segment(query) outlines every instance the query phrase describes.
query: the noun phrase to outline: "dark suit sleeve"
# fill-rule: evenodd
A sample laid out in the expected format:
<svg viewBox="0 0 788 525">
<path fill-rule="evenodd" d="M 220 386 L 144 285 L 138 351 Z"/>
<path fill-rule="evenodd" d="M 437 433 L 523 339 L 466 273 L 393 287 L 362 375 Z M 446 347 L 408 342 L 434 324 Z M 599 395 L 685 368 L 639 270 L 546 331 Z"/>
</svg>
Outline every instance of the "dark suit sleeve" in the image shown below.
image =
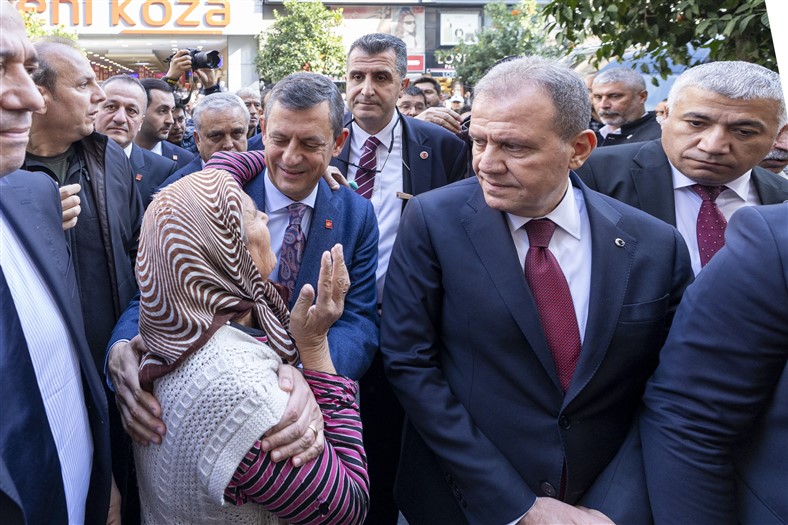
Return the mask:
<svg viewBox="0 0 788 525">
<path fill-rule="evenodd" d="M 735 443 L 749 430 L 770 399 L 788 357 L 788 326 L 785 315 L 788 293 L 786 247 L 774 238 L 786 239 L 784 205 L 782 219 L 770 227 L 758 208 L 744 208 L 735 214 L 726 231 L 727 245 L 702 271 L 694 285 L 689 288 L 677 312 L 670 335 L 660 357 L 660 365 L 648 385 L 644 396 L 645 408 L 641 421 L 644 459 L 650 498 L 657 523 L 737 523 L 736 497 L 731 452 Z"/>
<path fill-rule="evenodd" d="M 409 202 L 402 217 L 387 276 L 383 307 L 381 345 L 387 375 L 410 421 L 430 448 L 436 455 L 457 498 L 463 502 L 460 506 L 471 524 L 507 523 L 520 517 L 534 504 L 535 496 L 514 468 L 498 449 L 475 425 L 466 409 L 453 394 L 441 367 L 441 359 L 447 358 L 440 339 L 443 296 L 441 268 L 432 241 L 432 234 L 417 197 Z M 496 388 L 491 383 L 484 388 Z"/>
<path fill-rule="evenodd" d="M 468 152 L 468 145 L 463 141 L 461 141 L 460 147 L 456 148 L 456 157 L 451 161 L 451 165 L 447 167 L 447 183 L 455 182 L 468 177 L 469 173 Z"/>
<path fill-rule="evenodd" d="M 360 241 L 350 259 L 351 254 L 345 254 L 346 260 L 353 260 L 348 266 L 351 287 L 345 299 L 345 307 L 342 317 L 329 329 L 328 338 L 331 357 L 337 372 L 342 375 L 357 380 L 366 372 L 379 345 L 379 324 L 377 310 L 376 274 L 378 254 L 378 225 L 371 204 L 366 209 L 360 236 Z"/>
</svg>

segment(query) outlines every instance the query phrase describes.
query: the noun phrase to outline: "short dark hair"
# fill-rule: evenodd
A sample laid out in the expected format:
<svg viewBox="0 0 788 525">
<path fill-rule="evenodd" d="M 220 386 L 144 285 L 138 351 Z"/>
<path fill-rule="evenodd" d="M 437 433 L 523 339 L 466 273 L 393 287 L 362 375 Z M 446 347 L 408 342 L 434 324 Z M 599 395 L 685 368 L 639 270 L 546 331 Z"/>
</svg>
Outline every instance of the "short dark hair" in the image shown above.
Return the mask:
<svg viewBox="0 0 788 525">
<path fill-rule="evenodd" d="M 434 87 L 439 96 L 442 92 L 442 88 L 439 82 L 435 78 L 428 76 L 423 76 L 411 81 L 410 84 L 414 86 L 421 83 L 431 83 Z"/>
<path fill-rule="evenodd" d="M 172 87 L 166 82 L 160 79 L 151 78 L 141 79 L 140 83 L 145 90 L 147 98 L 147 103 L 150 104 L 151 100 L 151 92 L 156 90 L 165 92 L 166 93 L 174 93 Z"/>
<path fill-rule="evenodd" d="M 420 96 L 423 98 L 425 105 L 427 104 L 426 97 L 423 91 L 419 88 L 410 84 L 402 93 L 404 95 L 416 96 Z"/>
<path fill-rule="evenodd" d="M 269 103 L 265 105 L 264 114 L 266 120 L 268 120 L 272 107 L 277 103 L 290 110 L 302 110 L 312 108 L 326 101 L 329 106 L 329 117 L 334 140 L 340 135 L 344 127 L 343 121 L 345 106 L 340 91 L 331 80 L 321 74 L 306 72 L 300 72 L 289 75 L 277 83 L 270 94 Z"/>
<path fill-rule="evenodd" d="M 381 33 L 373 33 L 362 36 L 351 44 L 348 54 L 348 58 L 355 49 L 359 49 L 367 55 L 378 55 L 390 50 L 394 51 L 395 55 L 395 64 L 397 72 L 401 78 L 405 78 L 407 74 L 407 47 L 403 40 L 393 35 Z"/>
<path fill-rule="evenodd" d="M 57 72 L 53 66 L 53 61 L 49 59 L 48 54 L 57 46 L 62 46 L 74 49 L 80 52 L 83 52 L 82 48 L 73 40 L 64 37 L 56 36 L 47 36 L 39 39 L 33 44 L 38 56 L 39 62 L 38 66 L 32 75 L 32 79 L 37 86 L 43 87 L 54 94 L 57 81 Z"/>
<path fill-rule="evenodd" d="M 139 80 L 126 74 L 120 74 L 110 77 L 101 83 L 101 87 L 105 90 L 107 86 L 113 83 L 120 82 L 129 85 L 133 85 L 140 89 L 142 93 L 146 96 L 146 107 L 147 105 L 147 93 L 145 89 Z M 145 108 L 142 108 L 143 112 L 145 111 Z"/>
</svg>

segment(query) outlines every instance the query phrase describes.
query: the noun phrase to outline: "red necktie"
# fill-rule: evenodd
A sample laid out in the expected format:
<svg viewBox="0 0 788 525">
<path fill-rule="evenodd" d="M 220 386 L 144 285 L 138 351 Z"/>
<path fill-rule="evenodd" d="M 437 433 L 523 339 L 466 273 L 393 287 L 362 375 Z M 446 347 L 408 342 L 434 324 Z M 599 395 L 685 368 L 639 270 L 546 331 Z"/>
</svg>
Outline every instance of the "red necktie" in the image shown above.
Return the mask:
<svg viewBox="0 0 788 525">
<path fill-rule="evenodd" d="M 711 259 L 725 244 L 724 234 L 727 222 L 715 202 L 720 193 L 725 190 L 726 186 L 711 186 L 696 184 L 690 187 L 702 200 L 696 224 L 696 233 L 701 263 L 701 267 L 705 266 Z"/>
<path fill-rule="evenodd" d="M 547 342 L 555 363 L 562 389 L 566 391 L 569 385 L 577 363 L 581 347 L 579 330 L 569 287 L 565 277 L 556 259 L 547 247 L 557 225 L 548 219 L 539 219 L 527 222 L 524 226 L 530 245 L 525 258 L 525 277 L 535 300 L 541 323 Z"/>
<path fill-rule="evenodd" d="M 355 192 L 370 200 L 373 190 L 376 171 L 376 164 L 377 148 L 381 143 L 376 137 L 372 136 L 365 140 L 364 149 L 359 162 L 358 169 L 355 176 L 355 182 L 359 185 Z"/>
<path fill-rule="evenodd" d="M 289 223 L 285 231 L 282 245 L 279 256 L 279 263 L 278 282 L 286 287 L 289 291 L 289 299 L 294 298 L 294 290 L 299 271 L 305 244 L 305 239 L 301 227 L 301 223 L 308 205 L 299 203 L 295 203 L 288 206 L 289 216 Z"/>
</svg>

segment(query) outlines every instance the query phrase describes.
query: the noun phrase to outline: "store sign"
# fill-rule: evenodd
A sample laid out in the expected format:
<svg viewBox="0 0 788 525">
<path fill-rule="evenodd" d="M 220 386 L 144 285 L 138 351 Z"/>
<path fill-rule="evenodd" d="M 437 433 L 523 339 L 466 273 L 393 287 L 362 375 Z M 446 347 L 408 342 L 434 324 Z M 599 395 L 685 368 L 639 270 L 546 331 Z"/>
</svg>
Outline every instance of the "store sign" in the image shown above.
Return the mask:
<svg viewBox="0 0 788 525">
<path fill-rule="evenodd" d="M 425 68 L 425 56 L 422 54 L 416 55 L 410 53 L 407 57 L 407 73 L 423 73 Z"/>
<path fill-rule="evenodd" d="M 33 11 L 43 16 L 46 23 L 53 26 L 60 26 L 76 31 L 79 35 L 116 33 L 125 34 L 259 34 L 263 11 L 256 0 L 205 0 L 18 0 L 15 5 L 19 11 Z"/>
</svg>

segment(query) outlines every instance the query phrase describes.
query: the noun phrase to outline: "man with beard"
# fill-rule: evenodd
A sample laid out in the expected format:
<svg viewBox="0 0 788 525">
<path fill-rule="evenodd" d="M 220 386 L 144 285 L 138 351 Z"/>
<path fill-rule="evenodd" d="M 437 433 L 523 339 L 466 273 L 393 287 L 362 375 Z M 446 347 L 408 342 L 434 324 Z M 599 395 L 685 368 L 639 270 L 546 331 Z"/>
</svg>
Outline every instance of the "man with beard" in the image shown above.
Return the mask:
<svg viewBox="0 0 788 525">
<path fill-rule="evenodd" d="M 141 81 L 147 95 L 147 108 L 141 128 L 134 141 L 138 146 L 175 161 L 178 169 L 182 168 L 194 158 L 193 154 L 186 150 L 167 141 L 173 122 L 172 112 L 176 104 L 172 90 L 168 84 L 162 80 L 149 78 Z"/>
<path fill-rule="evenodd" d="M 250 115 L 248 127 L 247 139 L 252 137 L 260 132 L 260 117 L 262 113 L 262 104 L 259 90 L 252 88 L 244 88 L 237 91 L 236 95 L 242 99 Z"/>
<path fill-rule="evenodd" d="M 645 104 L 648 94 L 643 77 L 636 71 L 622 66 L 600 72 L 594 77 L 592 85 L 592 103 L 604 125 L 597 131 L 599 147 L 652 140 L 661 137 L 661 129 L 654 113 L 645 111 Z"/>
</svg>

